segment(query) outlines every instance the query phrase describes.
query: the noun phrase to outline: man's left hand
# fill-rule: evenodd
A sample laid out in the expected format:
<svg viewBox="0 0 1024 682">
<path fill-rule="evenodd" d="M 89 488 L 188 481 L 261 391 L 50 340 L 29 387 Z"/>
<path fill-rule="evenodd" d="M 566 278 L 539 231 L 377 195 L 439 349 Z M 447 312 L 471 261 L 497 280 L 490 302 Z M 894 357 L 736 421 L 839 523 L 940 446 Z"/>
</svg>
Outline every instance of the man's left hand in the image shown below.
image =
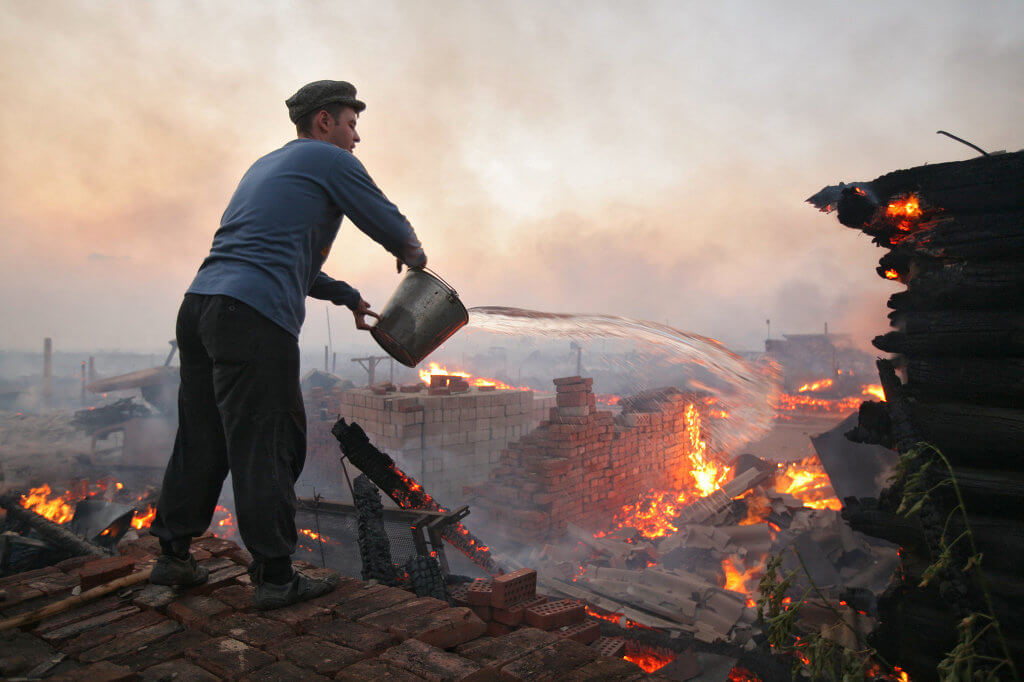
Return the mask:
<svg viewBox="0 0 1024 682">
<path fill-rule="evenodd" d="M 372 311 L 369 303 L 361 298 L 356 309 L 352 311 L 355 319 L 356 328 L 360 330 L 369 330 L 373 328 L 364 320 L 368 316 L 379 320 L 380 316 L 376 313 Z"/>
</svg>

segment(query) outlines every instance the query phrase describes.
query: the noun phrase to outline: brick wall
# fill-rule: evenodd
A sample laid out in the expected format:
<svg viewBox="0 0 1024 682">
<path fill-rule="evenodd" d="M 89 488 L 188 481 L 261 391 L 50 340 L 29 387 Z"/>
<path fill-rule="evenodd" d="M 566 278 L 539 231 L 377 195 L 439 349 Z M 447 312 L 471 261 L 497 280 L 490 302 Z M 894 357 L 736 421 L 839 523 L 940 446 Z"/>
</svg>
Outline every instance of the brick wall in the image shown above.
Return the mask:
<svg viewBox="0 0 1024 682">
<path fill-rule="evenodd" d="M 596 410 L 590 379 L 572 378 L 555 379 L 557 404 L 537 429 L 509 445 L 500 455 L 500 466 L 494 469 L 487 482 L 475 488 L 471 502 L 474 517 L 487 521 L 487 533 L 499 533 L 514 541 L 531 544 L 554 540 L 563 535 L 568 522 L 592 531 L 607 528 L 615 513 L 651 487 L 680 489 L 689 481 L 690 453 L 704 449 L 700 437 L 700 417 L 694 397 L 675 392 L 644 406 L 649 412 L 626 411 L 614 418 L 611 412 Z"/>
<path fill-rule="evenodd" d="M 338 416 L 359 424 L 377 447 L 392 456 L 404 471 L 419 481 L 430 494 L 442 504 L 455 505 L 466 501 L 465 488 L 485 482 L 498 463 L 501 451 L 512 441 L 523 437 L 540 423 L 554 403 L 555 396 L 536 395 L 531 391 L 470 389 L 450 395 L 429 395 L 424 391 L 415 393 L 393 392 L 382 394 L 368 388 L 326 393 L 316 388 L 307 398 L 308 430 L 307 466 L 336 483 L 344 480 L 339 461 L 339 447 L 329 430 Z"/>
</svg>

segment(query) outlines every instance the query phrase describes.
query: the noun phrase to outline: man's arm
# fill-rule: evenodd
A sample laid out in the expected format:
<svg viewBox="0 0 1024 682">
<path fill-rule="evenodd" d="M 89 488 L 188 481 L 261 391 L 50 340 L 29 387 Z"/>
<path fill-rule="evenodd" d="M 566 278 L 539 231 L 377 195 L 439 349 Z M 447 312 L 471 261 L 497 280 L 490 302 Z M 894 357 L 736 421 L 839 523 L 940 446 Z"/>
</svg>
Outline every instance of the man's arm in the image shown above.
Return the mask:
<svg viewBox="0 0 1024 682">
<path fill-rule="evenodd" d="M 343 213 L 351 219 L 359 229 L 394 255 L 402 263 L 410 267 L 423 267 L 426 263 L 426 256 L 412 226 L 401 212 L 381 191 L 370 177 L 359 160 L 347 151 L 338 155 L 328 182 L 328 190 Z"/>
<path fill-rule="evenodd" d="M 355 318 L 356 329 L 367 330 L 372 328 L 364 321 L 367 316 L 380 319 L 378 314 L 372 311 L 369 303 L 362 299 L 359 292 L 343 281 L 333 279 L 321 271 L 317 274 L 309 291 L 308 295 L 314 298 L 330 301 L 337 305 L 345 305 L 351 309 Z"/>
</svg>

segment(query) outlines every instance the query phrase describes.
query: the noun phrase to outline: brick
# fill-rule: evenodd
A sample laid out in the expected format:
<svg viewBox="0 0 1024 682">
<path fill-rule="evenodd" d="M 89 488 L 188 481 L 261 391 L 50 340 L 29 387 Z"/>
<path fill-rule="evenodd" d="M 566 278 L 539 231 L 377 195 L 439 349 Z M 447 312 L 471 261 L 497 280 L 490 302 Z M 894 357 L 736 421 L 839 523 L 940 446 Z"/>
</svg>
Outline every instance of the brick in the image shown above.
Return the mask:
<svg viewBox="0 0 1024 682">
<path fill-rule="evenodd" d="M 493 609 L 489 606 L 469 606 L 468 608 L 482 620 L 485 622 L 492 620 L 492 615 Z"/>
<path fill-rule="evenodd" d="M 227 559 L 223 560 L 228 562 L 228 566 L 211 571 L 209 578 L 207 582 L 191 589 L 194 594 L 208 594 L 224 587 L 240 583 L 237 579 L 243 576 L 248 577 L 246 568 L 234 563 Z M 215 559 L 211 561 L 219 561 L 220 559 Z"/>
<path fill-rule="evenodd" d="M 486 624 L 467 607 L 453 607 L 431 613 L 411 617 L 403 623 L 390 627 L 389 631 L 402 639 L 411 637 L 443 649 L 451 648 L 482 636 L 487 628 Z"/>
<path fill-rule="evenodd" d="M 0 676 L 4 679 L 21 676 L 48 660 L 52 659 L 57 653 L 53 648 L 43 641 L 27 633 L 17 631 L 0 633 Z"/>
<path fill-rule="evenodd" d="M 242 679 L 249 673 L 277 661 L 274 656 L 237 640 L 221 636 L 198 647 L 186 650 L 186 656 L 196 664 L 218 677 L 229 679 Z"/>
<path fill-rule="evenodd" d="M 511 662 L 533 651 L 557 642 L 558 638 L 553 634 L 532 628 L 522 628 L 492 639 L 470 642 L 456 648 L 456 652 L 486 669 L 497 670 Z"/>
<path fill-rule="evenodd" d="M 343 669 L 334 679 L 343 682 L 423 682 L 425 678 L 415 674 L 393 663 L 377 659 L 373 659 L 360 662 Z"/>
<path fill-rule="evenodd" d="M 272 682 L 326 682 L 332 678 L 317 674 L 308 669 L 303 669 L 292 663 L 285 661 L 279 661 L 248 674 L 246 678 L 247 682 L 255 681 Z"/>
<path fill-rule="evenodd" d="M 182 597 L 168 605 L 166 611 L 168 616 L 190 628 L 201 628 L 207 619 L 220 615 L 229 611 L 230 607 L 222 602 L 207 595 L 197 595 L 191 594 Z"/>
<path fill-rule="evenodd" d="M 104 661 L 80 668 L 65 674 L 48 678 L 52 681 L 67 682 L 118 682 L 138 679 L 135 673 L 129 668 Z"/>
<path fill-rule="evenodd" d="M 119 659 L 149 645 L 182 631 L 182 626 L 178 623 L 167 619 L 161 622 L 118 637 L 109 642 L 83 652 L 78 656 L 78 660 L 83 663 L 92 663 L 109 659 Z"/>
<path fill-rule="evenodd" d="M 636 665 L 620 658 L 601 658 L 571 672 L 561 678 L 560 682 L 634 682 L 635 680 L 648 679 L 643 670 Z"/>
<path fill-rule="evenodd" d="M 138 677 L 147 682 L 214 682 L 220 679 L 185 659 L 175 659 L 152 666 L 142 671 Z"/>
<path fill-rule="evenodd" d="M 40 622 L 31 632 L 41 637 L 45 634 L 79 622 L 99 617 L 121 609 L 127 609 L 127 613 L 122 613 L 119 617 L 124 617 L 139 612 L 139 608 L 133 608 L 115 596 L 114 594 L 96 601 L 48 618 Z M 111 622 L 119 618 L 116 617 L 105 622 Z"/>
<path fill-rule="evenodd" d="M 174 659 L 179 658 L 184 650 L 202 645 L 212 639 L 206 634 L 196 630 L 184 630 L 152 643 L 114 661 L 113 662 L 125 665 L 135 670 L 144 670 L 161 663 Z"/>
<path fill-rule="evenodd" d="M 140 612 L 134 607 L 127 607 L 137 611 L 133 614 L 102 625 L 90 625 L 86 630 L 79 630 L 80 634 L 60 644 L 59 647 L 63 652 L 73 656 L 118 637 L 166 620 L 164 616 L 154 611 L 144 611 Z M 81 626 L 89 622 L 85 621 L 75 625 Z"/>
<path fill-rule="evenodd" d="M 273 654 L 280 660 L 287 660 L 301 667 L 306 668 L 322 675 L 332 676 L 344 668 L 363 659 L 363 654 L 359 651 L 325 641 L 316 637 L 306 635 L 284 640 L 280 640 L 268 648 L 268 652 Z"/>
<path fill-rule="evenodd" d="M 412 599 L 391 607 L 358 618 L 356 622 L 393 633 L 392 626 L 400 625 L 412 618 L 448 608 L 448 603 L 434 598 L 425 597 Z"/>
<path fill-rule="evenodd" d="M 556 406 L 560 408 L 567 407 L 576 407 L 588 405 L 589 399 L 593 395 L 583 391 L 576 392 L 558 392 L 556 399 Z"/>
<path fill-rule="evenodd" d="M 498 637 L 509 634 L 513 629 L 509 626 L 495 621 L 491 621 L 486 624 L 485 634 L 490 637 Z"/>
<path fill-rule="evenodd" d="M 178 593 L 173 587 L 158 585 L 147 585 L 133 596 L 132 604 L 141 609 L 152 609 L 161 611 L 178 597 Z"/>
<path fill-rule="evenodd" d="M 600 627 L 597 621 L 593 620 L 585 620 L 584 622 L 569 626 L 561 627 L 553 632 L 560 637 L 566 639 L 571 639 L 582 644 L 590 644 L 600 637 Z"/>
<path fill-rule="evenodd" d="M 135 560 L 130 557 L 109 557 L 88 562 L 81 567 L 79 574 L 82 591 L 87 590 L 110 581 L 130 574 L 135 566 Z"/>
<path fill-rule="evenodd" d="M 453 603 L 458 606 L 468 606 L 467 594 L 469 583 L 459 583 L 454 585 L 450 585 L 448 588 L 449 595 Z"/>
<path fill-rule="evenodd" d="M 318 623 L 311 626 L 308 630 L 308 634 L 367 654 L 374 654 L 384 650 L 396 643 L 397 639 L 393 634 L 368 626 L 344 620 L 336 620 L 325 623 Z"/>
<path fill-rule="evenodd" d="M 468 604 L 474 606 L 490 606 L 493 592 L 493 580 L 490 578 L 481 578 L 473 581 L 467 589 L 466 599 Z"/>
<path fill-rule="evenodd" d="M 597 658 L 597 653 L 590 648 L 572 640 L 561 640 L 536 650 L 502 667 L 501 672 L 515 680 L 546 681 L 562 680 L 573 671 L 583 667 Z"/>
<path fill-rule="evenodd" d="M 223 617 L 209 619 L 203 625 L 203 630 L 215 637 L 229 637 L 243 642 L 251 646 L 264 649 L 280 640 L 292 637 L 294 633 L 290 627 L 282 623 L 255 615 L 249 614 L 234 613 Z"/>
<path fill-rule="evenodd" d="M 306 627 L 318 622 L 329 621 L 333 618 L 329 609 L 307 601 L 277 609 L 265 611 L 262 615 L 286 625 L 300 632 L 304 632 Z"/>
<path fill-rule="evenodd" d="M 494 578 L 492 585 L 492 596 L 491 605 L 498 608 L 506 608 L 518 602 L 530 599 L 536 596 L 537 572 L 532 569 L 524 568 Z"/>
<path fill-rule="evenodd" d="M 74 576 L 62 574 L 55 574 L 31 580 L 23 584 L 27 587 L 38 590 L 45 595 L 50 596 L 59 594 L 65 596 L 74 587 L 79 584 L 79 580 Z"/>
<path fill-rule="evenodd" d="M 43 568 L 17 573 L 6 577 L 0 578 L 0 588 L 7 587 L 13 585 L 29 582 L 33 580 L 45 578 L 45 577 L 58 575 L 62 572 L 57 568 L 53 566 L 49 566 Z"/>
<path fill-rule="evenodd" d="M 253 600 L 255 589 L 250 585 L 230 585 L 212 592 L 210 596 L 228 605 L 232 610 L 245 612 L 253 610 Z"/>
<path fill-rule="evenodd" d="M 379 658 L 384 661 L 392 663 L 412 673 L 432 682 L 438 682 L 461 679 L 480 670 L 479 665 L 463 657 L 443 651 L 416 639 L 410 639 L 383 652 Z"/>
<path fill-rule="evenodd" d="M 524 619 L 527 624 L 540 629 L 549 630 L 559 627 L 577 624 L 585 618 L 584 604 L 570 600 L 562 600 L 531 606 L 524 611 Z"/>
<path fill-rule="evenodd" d="M 70 573 L 71 571 L 80 569 L 83 565 L 94 559 L 94 556 L 90 555 L 83 555 L 69 558 L 59 562 L 53 566 L 47 568 L 55 568 L 64 573 Z"/>
<path fill-rule="evenodd" d="M 601 636 L 589 645 L 602 657 L 615 658 L 621 658 L 625 653 L 625 640 L 618 637 L 605 637 Z"/>
<path fill-rule="evenodd" d="M 396 588 L 385 587 L 381 590 L 345 602 L 334 608 L 335 612 L 351 620 L 356 620 L 365 615 L 394 606 L 400 603 L 416 598 L 415 594 Z"/>
</svg>

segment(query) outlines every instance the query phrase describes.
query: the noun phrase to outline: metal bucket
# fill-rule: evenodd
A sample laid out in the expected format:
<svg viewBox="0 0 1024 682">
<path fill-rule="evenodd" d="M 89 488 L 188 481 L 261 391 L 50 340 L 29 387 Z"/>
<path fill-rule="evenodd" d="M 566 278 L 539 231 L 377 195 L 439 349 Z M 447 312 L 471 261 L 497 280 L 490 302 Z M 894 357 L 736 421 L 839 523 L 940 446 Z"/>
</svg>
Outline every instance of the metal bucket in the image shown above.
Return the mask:
<svg viewBox="0 0 1024 682">
<path fill-rule="evenodd" d="M 371 330 L 371 335 L 387 353 L 404 365 L 414 367 L 457 331 L 468 323 L 468 313 L 454 289 L 435 274 L 425 269 L 409 269 L 405 276 L 385 306 L 377 323 Z"/>
</svg>

